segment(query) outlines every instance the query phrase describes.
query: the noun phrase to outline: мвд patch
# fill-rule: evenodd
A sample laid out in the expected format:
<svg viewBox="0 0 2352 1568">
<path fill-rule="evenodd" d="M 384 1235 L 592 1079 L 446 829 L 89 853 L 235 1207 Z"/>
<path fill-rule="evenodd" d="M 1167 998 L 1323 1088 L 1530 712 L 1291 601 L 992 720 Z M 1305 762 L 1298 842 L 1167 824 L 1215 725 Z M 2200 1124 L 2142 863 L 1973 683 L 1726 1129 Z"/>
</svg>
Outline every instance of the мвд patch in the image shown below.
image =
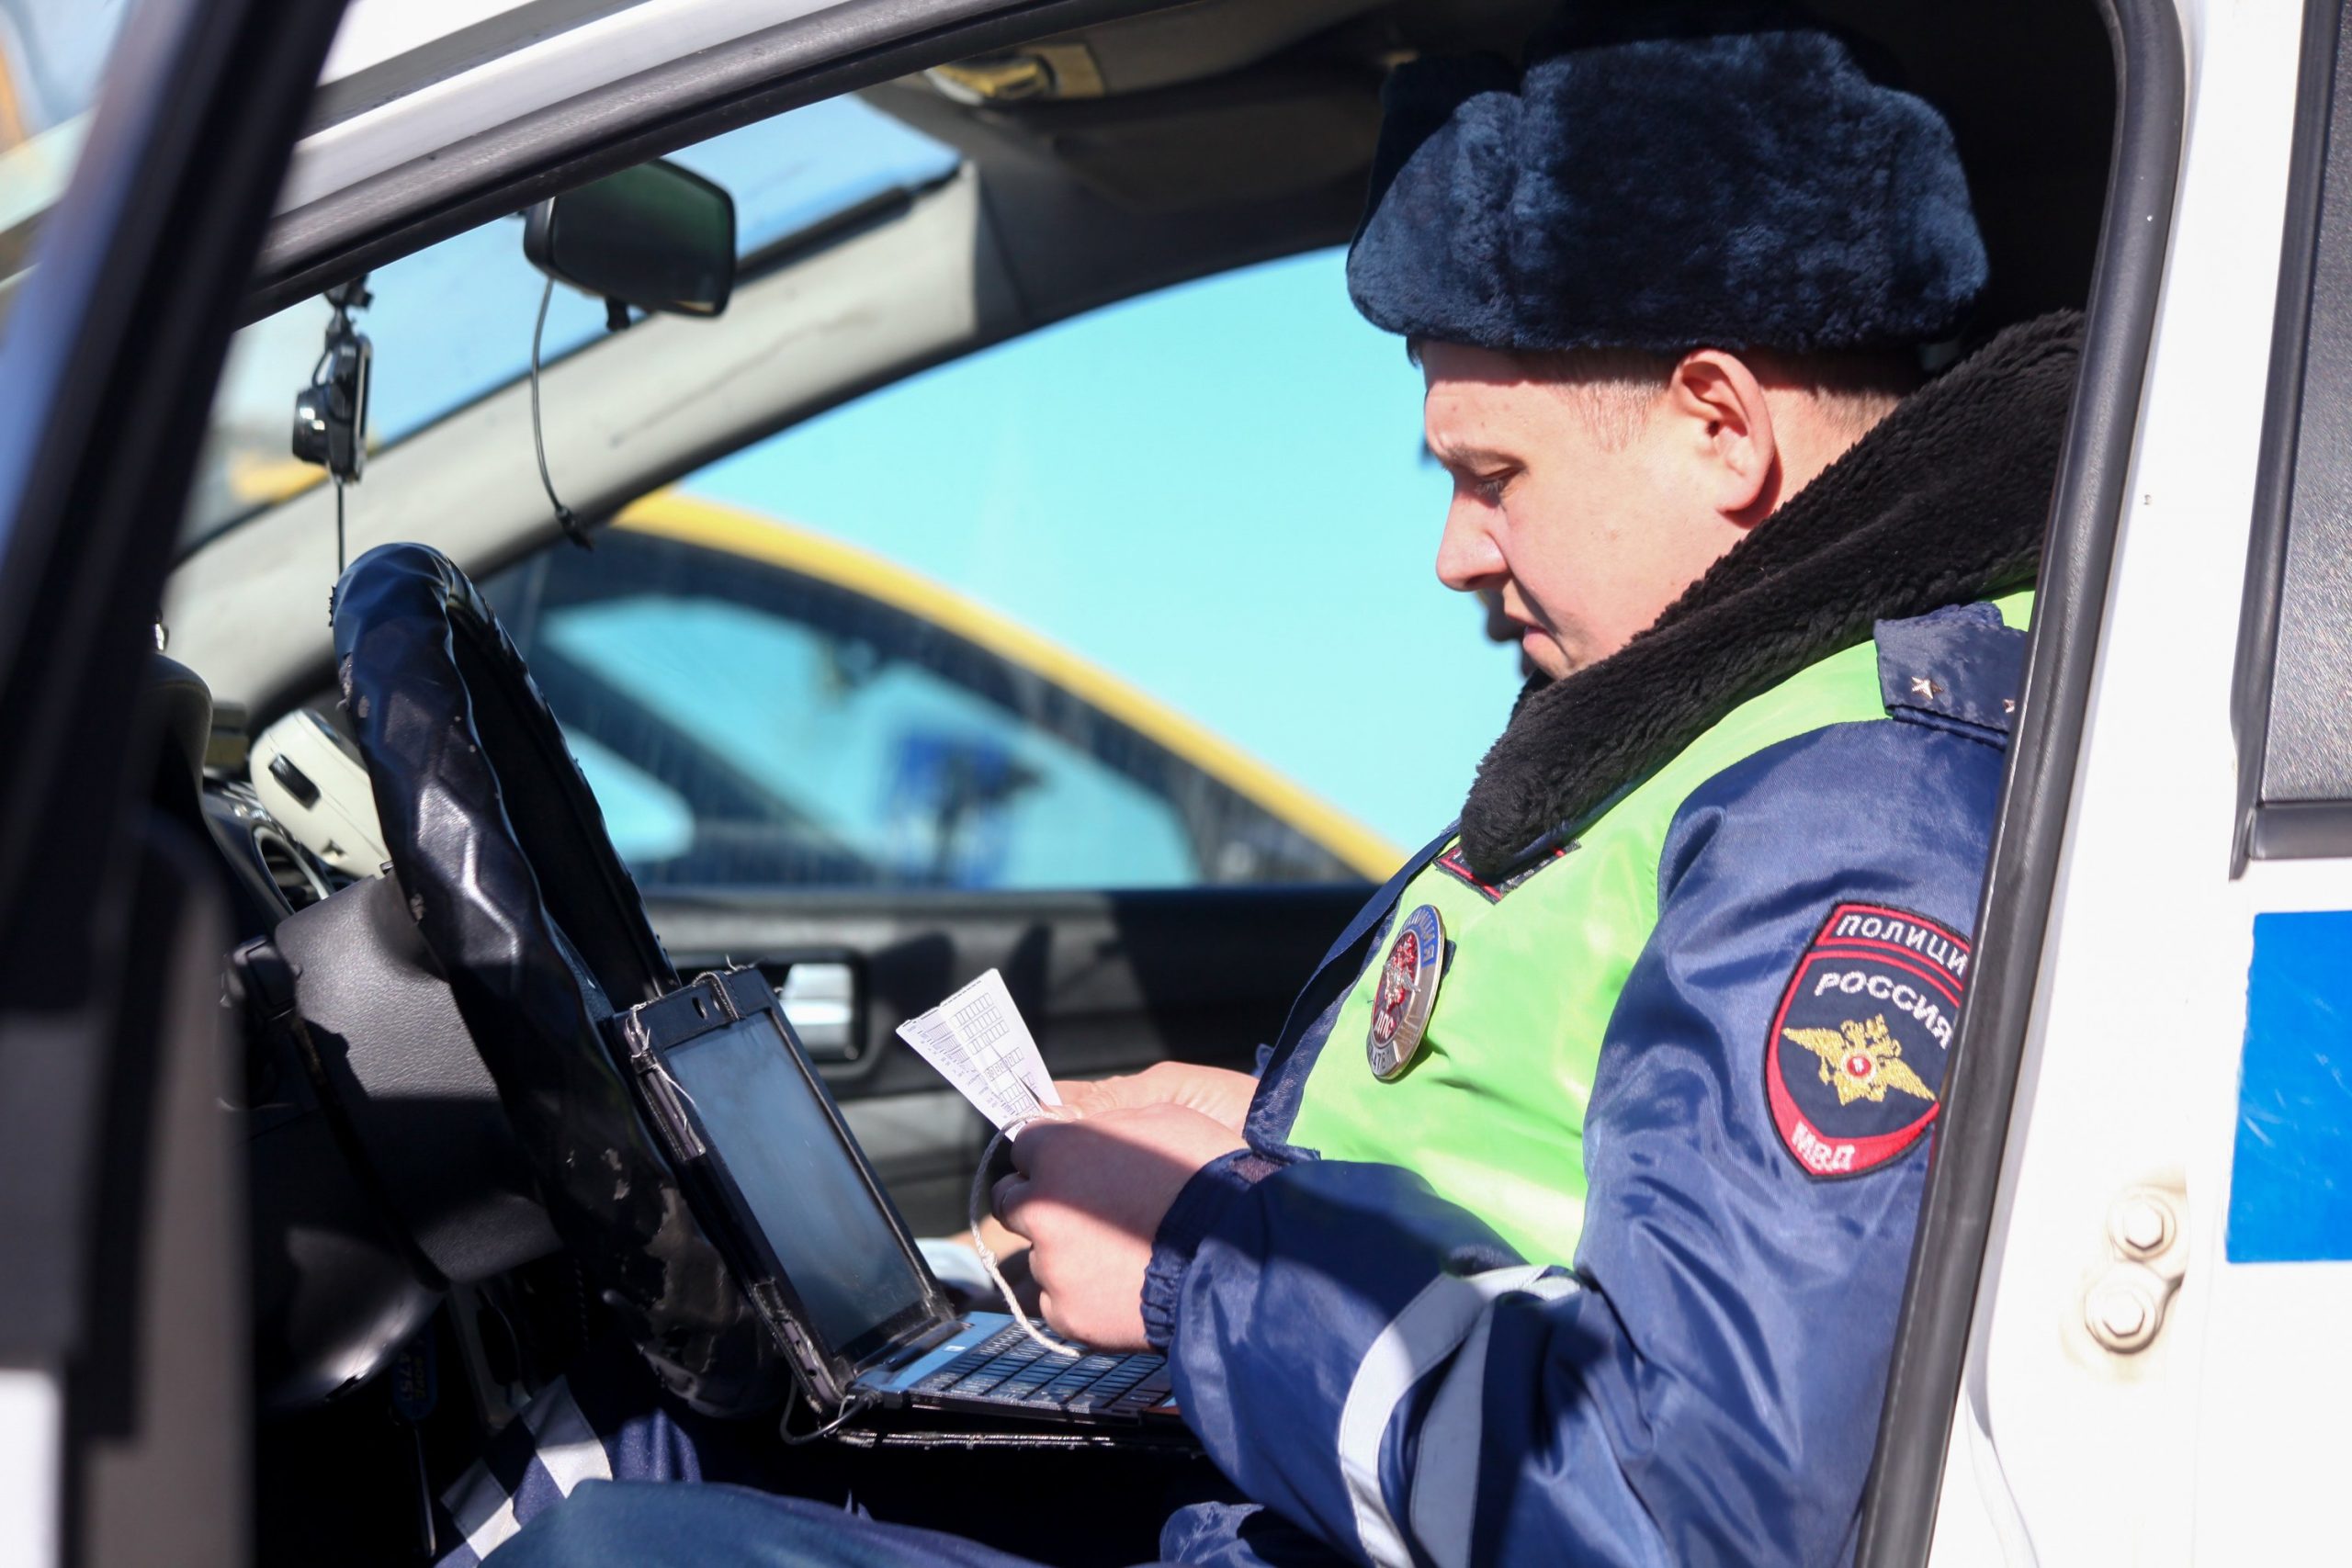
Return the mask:
<svg viewBox="0 0 2352 1568">
<path fill-rule="evenodd" d="M 1764 1060 L 1766 1093 L 1775 1124 L 1791 1154 L 1809 1175 L 1824 1179 L 1859 1175 L 1894 1160 L 1918 1141 L 1936 1117 L 1969 963 L 1970 945 L 1947 927 L 1908 912 L 1861 903 L 1837 906 L 1799 959 L 1772 1023 Z"/>
</svg>

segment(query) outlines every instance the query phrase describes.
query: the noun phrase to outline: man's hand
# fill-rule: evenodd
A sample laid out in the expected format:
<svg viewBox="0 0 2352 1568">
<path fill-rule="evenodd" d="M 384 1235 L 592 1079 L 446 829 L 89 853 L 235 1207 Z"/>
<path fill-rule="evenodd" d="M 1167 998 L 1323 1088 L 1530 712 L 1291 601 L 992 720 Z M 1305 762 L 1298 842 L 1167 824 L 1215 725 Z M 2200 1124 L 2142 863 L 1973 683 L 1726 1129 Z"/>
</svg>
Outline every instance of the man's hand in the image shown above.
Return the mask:
<svg viewBox="0 0 2352 1568">
<path fill-rule="evenodd" d="M 1136 1074 L 1089 1081 L 1056 1081 L 1056 1087 L 1066 1103 L 1088 1118 L 1114 1110 L 1172 1104 L 1193 1110 L 1239 1134 L 1259 1081 L 1250 1076 L 1232 1070 L 1176 1062 L 1161 1062 Z"/>
<path fill-rule="evenodd" d="M 1056 1080 L 1067 1111 L 1080 1116 L 1095 1116 L 1114 1111 L 1157 1105 L 1177 1105 L 1196 1111 L 1238 1134 L 1259 1082 L 1251 1076 L 1230 1070 L 1176 1062 L 1162 1062 L 1137 1073 L 1095 1080 Z M 981 1220 L 981 1239 L 1003 1268 L 1024 1308 L 1037 1313 L 1038 1284 L 1031 1273 L 1027 1243 L 991 1213 Z"/>
<path fill-rule="evenodd" d="M 1093 1111 L 1078 1120 L 1031 1123 L 1012 1145 L 1016 1171 L 997 1184 L 994 1207 L 1008 1229 L 1031 1242 L 1030 1267 L 1040 1288 L 1040 1313 L 1053 1328 L 1096 1348 L 1117 1350 L 1147 1348 L 1140 1308 L 1143 1280 L 1159 1225 L 1186 1181 L 1207 1163 L 1244 1145 L 1237 1133 L 1195 1110 L 1169 1102 Z"/>
<path fill-rule="evenodd" d="M 1022 1311 L 1035 1316 L 1039 1311 L 1037 1285 L 1030 1271 L 1030 1256 L 1027 1243 L 1008 1230 L 993 1213 L 982 1214 L 978 1240 L 994 1258 Z"/>
</svg>

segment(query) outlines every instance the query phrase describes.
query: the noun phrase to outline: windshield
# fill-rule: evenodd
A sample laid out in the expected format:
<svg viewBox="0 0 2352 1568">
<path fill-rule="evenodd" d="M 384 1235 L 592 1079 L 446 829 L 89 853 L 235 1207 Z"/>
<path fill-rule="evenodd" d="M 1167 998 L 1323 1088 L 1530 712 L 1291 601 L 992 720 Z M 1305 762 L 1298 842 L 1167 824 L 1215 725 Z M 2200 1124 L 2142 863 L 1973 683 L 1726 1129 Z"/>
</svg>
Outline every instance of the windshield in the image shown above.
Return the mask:
<svg viewBox="0 0 2352 1568">
<path fill-rule="evenodd" d="M 356 319 L 375 345 L 367 445 L 379 451 L 527 374 L 532 327 L 545 279 L 524 257 L 520 215 L 476 228 L 378 270 L 367 281 L 374 301 Z M 955 171 L 958 154 L 851 97 L 826 101 L 727 133 L 673 154 L 673 160 L 724 186 L 736 203 L 739 252 L 749 259 L 817 223 L 888 192 L 927 185 Z M 324 478 L 324 472 L 290 456 L 293 397 L 311 378 L 330 312 L 323 301 L 311 299 L 245 328 L 233 341 L 183 536 L 190 544 Z M 542 360 L 551 364 L 605 333 L 604 303 L 560 288 L 550 303 Z"/>
</svg>

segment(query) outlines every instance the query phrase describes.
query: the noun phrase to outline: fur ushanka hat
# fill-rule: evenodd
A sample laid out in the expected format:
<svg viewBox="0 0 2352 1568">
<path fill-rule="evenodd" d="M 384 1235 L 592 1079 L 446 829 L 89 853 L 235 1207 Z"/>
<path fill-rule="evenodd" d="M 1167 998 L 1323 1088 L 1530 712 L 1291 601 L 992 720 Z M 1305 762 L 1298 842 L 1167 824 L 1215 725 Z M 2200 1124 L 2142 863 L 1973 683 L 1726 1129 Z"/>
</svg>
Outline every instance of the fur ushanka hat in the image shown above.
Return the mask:
<svg viewBox="0 0 2352 1568">
<path fill-rule="evenodd" d="M 1926 101 L 1871 80 L 1839 39 L 1778 11 L 1645 6 L 1582 0 L 1530 47 L 1523 74 L 1496 58 L 1434 59 L 1400 67 L 1390 78 L 1365 214 L 1347 259 L 1351 295 L 1375 325 L 1410 336 L 1497 350 L 1770 348 L 1792 352 L 1920 345 L 1954 336 L 1986 279 L 1986 259 L 1951 133 Z"/>
</svg>

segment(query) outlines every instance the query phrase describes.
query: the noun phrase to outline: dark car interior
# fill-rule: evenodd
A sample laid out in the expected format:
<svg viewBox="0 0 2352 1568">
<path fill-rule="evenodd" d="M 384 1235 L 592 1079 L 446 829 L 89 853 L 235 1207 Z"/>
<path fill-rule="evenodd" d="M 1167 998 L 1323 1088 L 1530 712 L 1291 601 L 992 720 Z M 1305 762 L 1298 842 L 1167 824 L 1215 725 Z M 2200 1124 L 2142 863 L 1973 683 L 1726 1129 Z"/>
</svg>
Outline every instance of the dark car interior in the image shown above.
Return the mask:
<svg viewBox="0 0 2352 1568">
<path fill-rule="evenodd" d="M 248 1158 L 257 1448 L 253 1516 L 264 1562 L 421 1563 L 439 1550 L 424 1500 L 450 1484 L 492 1432 L 593 1343 L 627 1328 L 631 1309 L 583 1239 L 587 1200 L 562 1192 L 548 1151 L 590 1108 L 600 1080 L 542 1076 L 521 1109 L 543 1007 L 445 921 L 447 898 L 470 899 L 435 826 L 389 789 L 447 792 L 465 757 L 368 762 L 388 831 L 394 874 L 353 881 L 272 820 L 247 774 L 246 739 L 276 714 L 217 711 L 198 673 L 158 657 L 147 717 L 162 739 L 153 804 L 219 850 L 234 908 L 226 995 L 244 1047 L 231 1105 Z M 1360 883 L 1046 893 L 813 889 L 723 897 L 635 885 L 551 778 L 537 690 L 496 675 L 514 650 L 469 586 L 444 598 L 483 606 L 454 646 L 488 780 L 503 788 L 527 891 L 564 964 L 537 978 L 583 1017 L 659 994 L 703 969 L 754 962 L 781 983 L 796 964 L 842 964 L 856 978 L 846 1032 L 814 1054 L 914 1230 L 955 1229 L 987 1125 L 956 1104 L 942 1120 L 936 1077 L 893 1036 L 896 1025 L 991 966 L 1002 971 L 1057 1075 L 1087 1077 L 1173 1058 L 1245 1068 L 1280 1026 L 1293 990 L 1366 892 Z M 864 88 L 868 104 L 959 151 L 978 175 L 1023 328 L 1228 267 L 1347 240 L 1378 123 L 1382 71 L 1418 53 L 1516 50 L 1552 0 L 1199 0 L 1111 19 Z M 1815 7 L 1863 40 L 1877 68 L 1938 104 L 1954 127 L 1992 259 L 1992 290 L 1973 335 L 2087 299 L 2115 130 L 2115 73 L 2106 26 L 2089 3 L 2010 0 L 1962 7 L 1829 0 Z M 1005 1454 L 982 1440 L 919 1452 L 877 1449 L 854 1436 L 778 1457 L 809 1495 L 854 1495 L 879 1517 L 978 1529 L 992 1542 L 1060 1562 L 1148 1558 L 1160 1498 L 1215 1485 L 1197 1461 L 1084 1450 Z M 362 641 L 334 673 L 345 727 L 365 738 L 364 701 L 412 698 L 440 677 Z M 279 256 L 254 292 L 256 312 L 434 234 L 424 223 L 322 259 Z M 984 1506 L 994 1495 L 1069 1496 L 1046 1517 Z M 854 231 L 855 215 L 792 243 L 796 255 Z M 314 125 L 349 108 L 331 93 L 313 108 Z M 561 671 L 544 694 L 563 720 Z"/>
</svg>

